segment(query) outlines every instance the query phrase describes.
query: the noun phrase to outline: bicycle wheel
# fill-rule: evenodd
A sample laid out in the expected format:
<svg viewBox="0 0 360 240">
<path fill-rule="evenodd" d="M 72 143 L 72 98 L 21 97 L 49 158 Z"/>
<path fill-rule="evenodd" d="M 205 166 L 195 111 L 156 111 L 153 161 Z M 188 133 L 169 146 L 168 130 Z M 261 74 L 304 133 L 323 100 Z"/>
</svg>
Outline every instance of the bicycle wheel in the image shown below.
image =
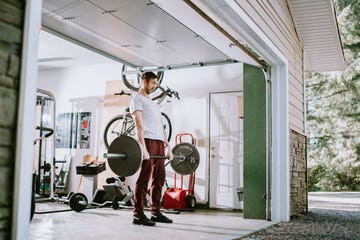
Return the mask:
<svg viewBox="0 0 360 240">
<path fill-rule="evenodd" d="M 106 126 L 104 132 L 104 143 L 107 149 L 113 140 L 121 135 L 135 136 L 135 126 L 132 118 L 131 115 L 125 115 L 125 122 L 123 119 L 123 115 L 118 115 L 109 121 L 109 122 Z M 169 118 L 166 114 L 162 112 L 162 120 L 164 129 L 167 133 L 168 141 L 170 141 L 172 133 L 172 126 Z"/>
<path fill-rule="evenodd" d="M 119 115 L 110 120 L 108 124 L 106 125 L 103 138 L 106 148 L 109 148 L 109 146 L 115 138 L 119 137 L 121 135 L 125 135 L 134 136 L 135 134 L 135 126 L 132 118 L 131 115 L 127 114 L 125 116 L 125 120 L 123 119 L 125 115 Z"/>
<path fill-rule="evenodd" d="M 133 73 L 128 73 L 128 67 L 125 65 L 123 65 L 122 70 L 122 79 L 126 87 L 133 91 L 138 91 L 141 83 L 141 79 L 142 71 L 138 71 Z M 163 71 L 160 71 L 158 72 L 157 73 L 158 82 L 160 85 L 163 79 L 164 73 Z"/>
<path fill-rule="evenodd" d="M 170 141 L 172 133 L 172 127 L 170 119 L 164 112 L 160 113 L 162 114 L 162 120 L 164 127 L 165 132 L 166 130 L 167 136 L 168 141 Z"/>
</svg>

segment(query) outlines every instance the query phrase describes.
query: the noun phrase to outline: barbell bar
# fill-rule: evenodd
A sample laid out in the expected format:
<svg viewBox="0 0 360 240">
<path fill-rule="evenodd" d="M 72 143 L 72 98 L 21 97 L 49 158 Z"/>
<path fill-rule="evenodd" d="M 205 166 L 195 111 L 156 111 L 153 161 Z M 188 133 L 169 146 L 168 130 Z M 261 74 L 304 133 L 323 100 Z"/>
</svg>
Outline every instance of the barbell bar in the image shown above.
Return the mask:
<svg viewBox="0 0 360 240">
<path fill-rule="evenodd" d="M 107 158 L 110 169 L 116 174 L 123 177 L 130 176 L 136 173 L 140 166 L 142 162 L 142 154 L 141 149 L 137 141 L 133 138 L 125 135 L 121 135 L 112 142 L 108 148 L 108 152 L 103 154 L 103 158 Z M 172 168 L 176 173 L 183 175 L 187 175 L 193 173 L 197 168 L 199 164 L 199 153 L 196 147 L 189 143 L 186 142 L 177 144 L 173 147 L 172 151 L 174 158 L 170 161 L 169 161 Z M 170 158 L 167 156 L 150 156 L 150 158 L 155 159 L 163 159 Z"/>
<path fill-rule="evenodd" d="M 124 160 L 128 159 L 127 158 L 127 155 L 123 153 L 105 153 L 104 152 L 103 157 L 108 159 L 111 158 L 118 158 Z M 149 156 L 150 159 L 169 159 L 169 156 Z M 180 161 L 184 161 L 186 160 L 186 156 L 174 156 L 173 159 L 179 159 Z"/>
</svg>

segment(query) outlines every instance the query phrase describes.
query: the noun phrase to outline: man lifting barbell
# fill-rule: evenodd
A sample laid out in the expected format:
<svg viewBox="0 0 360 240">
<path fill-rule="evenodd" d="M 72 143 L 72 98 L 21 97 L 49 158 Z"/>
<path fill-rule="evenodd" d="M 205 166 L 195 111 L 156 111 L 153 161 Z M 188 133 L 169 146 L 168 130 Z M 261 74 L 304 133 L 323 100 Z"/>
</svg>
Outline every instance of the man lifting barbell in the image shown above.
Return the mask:
<svg viewBox="0 0 360 240">
<path fill-rule="evenodd" d="M 152 72 L 144 72 L 141 77 L 142 83 L 136 96 L 131 99 L 129 108 L 134 120 L 138 139 L 141 149 L 144 161 L 142 161 L 139 175 L 135 185 L 134 194 L 134 199 L 133 222 L 135 224 L 150 226 L 154 226 L 156 222 L 172 223 L 173 221 L 160 212 L 162 190 L 165 180 L 165 166 L 164 164 L 165 158 L 155 159 L 149 156 L 154 155 L 165 156 L 165 147 L 170 160 L 172 160 L 172 149 L 167 139 L 167 135 L 163 127 L 160 108 L 149 96 L 158 86 L 157 76 Z M 151 217 L 149 220 L 144 213 L 144 206 L 150 177 L 151 177 L 150 196 L 150 207 Z"/>
<path fill-rule="evenodd" d="M 156 222 L 172 223 L 172 220 L 160 213 L 160 203 L 162 190 L 165 180 L 165 166 L 164 162 L 167 157 L 170 161 L 170 165 L 177 174 L 186 175 L 193 173 L 197 168 L 199 164 L 199 153 L 195 146 L 189 143 L 178 143 L 172 150 L 167 140 L 166 134 L 162 126 L 161 113 L 157 104 L 153 102 L 148 96 L 157 86 L 157 82 L 156 75 L 151 72 L 143 73 L 142 80 L 142 84 L 137 95 L 131 100 L 130 109 L 134 119 L 139 143 L 133 138 L 128 136 L 122 135 L 115 139 L 109 146 L 108 151 L 104 156 L 108 161 L 109 166 L 114 173 L 123 177 L 129 176 L 135 174 L 140 167 L 140 173 L 136 182 L 134 193 L 134 198 L 133 223 L 140 225 L 154 226 Z M 147 218 L 143 211 L 150 177 L 151 177 L 151 185 L 150 192 L 151 198 L 150 203 L 151 219 Z M 165 157 L 165 146 L 167 149 L 167 154 Z"/>
</svg>

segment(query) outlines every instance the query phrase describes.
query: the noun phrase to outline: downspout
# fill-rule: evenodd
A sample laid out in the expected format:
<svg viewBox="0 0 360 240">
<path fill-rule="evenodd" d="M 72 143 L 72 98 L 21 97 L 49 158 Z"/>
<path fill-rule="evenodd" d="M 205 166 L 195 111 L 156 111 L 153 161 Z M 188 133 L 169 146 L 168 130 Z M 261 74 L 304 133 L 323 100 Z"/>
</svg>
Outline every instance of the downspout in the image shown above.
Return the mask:
<svg viewBox="0 0 360 240">
<path fill-rule="evenodd" d="M 308 109 L 306 98 L 306 86 L 305 75 L 306 77 L 305 68 L 305 53 L 304 49 L 302 50 L 303 56 L 303 64 L 302 68 L 303 74 L 303 95 L 304 109 L 303 116 L 304 120 L 304 124 L 303 129 L 304 127 L 304 132 L 306 139 L 307 140 L 308 140 L 307 133 L 307 123 L 306 119 L 307 113 L 307 107 Z M 306 154 L 305 161 L 305 180 L 306 184 L 308 184 L 308 180 L 307 169 L 308 166 L 307 161 L 307 150 L 308 148 L 306 144 L 306 151 L 305 149 Z M 306 188 L 306 212 L 308 212 L 308 188 Z"/>
<path fill-rule="evenodd" d="M 303 82 L 303 95 L 304 109 L 303 116 L 304 120 L 304 124 L 303 126 L 305 135 L 307 134 L 306 121 L 307 102 L 306 101 L 306 90 L 305 73 L 305 53 L 303 48 L 302 53 L 302 60 L 303 60 L 302 64 L 302 68 L 303 78 L 302 76 Z"/>
</svg>

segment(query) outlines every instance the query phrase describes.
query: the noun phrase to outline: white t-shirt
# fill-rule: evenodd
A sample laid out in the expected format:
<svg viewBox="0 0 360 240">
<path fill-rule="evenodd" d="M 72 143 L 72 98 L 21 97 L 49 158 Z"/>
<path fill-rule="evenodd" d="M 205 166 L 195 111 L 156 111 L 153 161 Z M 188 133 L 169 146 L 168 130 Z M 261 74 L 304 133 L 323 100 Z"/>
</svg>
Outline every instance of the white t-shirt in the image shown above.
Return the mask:
<svg viewBox="0 0 360 240">
<path fill-rule="evenodd" d="M 142 111 L 143 121 L 144 138 L 164 141 L 163 125 L 161 116 L 161 112 L 159 107 L 157 103 L 153 101 L 149 98 L 144 96 L 141 94 L 136 94 L 130 101 L 129 109 L 131 114 L 138 110 Z"/>
</svg>

